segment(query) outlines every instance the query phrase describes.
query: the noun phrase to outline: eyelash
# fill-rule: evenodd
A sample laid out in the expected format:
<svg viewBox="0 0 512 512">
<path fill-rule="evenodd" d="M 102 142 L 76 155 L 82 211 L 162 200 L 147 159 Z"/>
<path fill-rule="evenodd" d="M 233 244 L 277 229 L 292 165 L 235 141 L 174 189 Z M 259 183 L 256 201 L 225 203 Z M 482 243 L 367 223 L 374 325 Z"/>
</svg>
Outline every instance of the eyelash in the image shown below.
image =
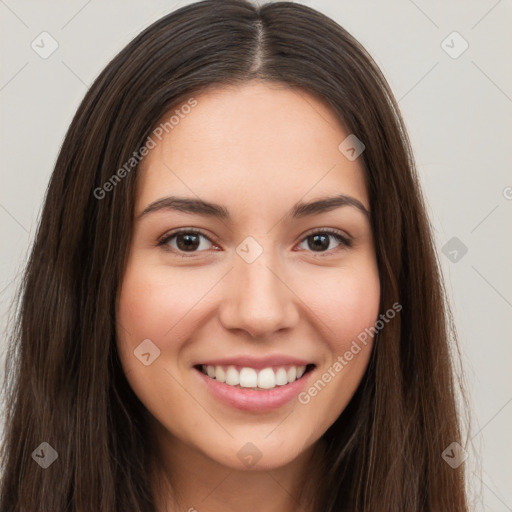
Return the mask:
<svg viewBox="0 0 512 512">
<path fill-rule="evenodd" d="M 194 229 L 183 228 L 164 235 L 157 241 L 157 246 L 162 248 L 167 251 L 172 252 L 184 258 L 191 258 L 204 251 L 193 251 L 188 254 L 185 252 L 166 246 L 170 240 L 181 234 L 193 234 L 200 235 L 213 244 L 215 244 L 207 235 L 200 230 Z M 330 228 L 326 228 L 324 229 L 318 229 L 305 235 L 300 242 L 300 245 L 309 237 L 319 234 L 325 234 L 333 236 L 340 243 L 341 247 L 325 251 L 321 251 L 316 254 L 321 257 L 334 251 L 352 247 L 352 240 L 349 238 L 343 235 L 337 230 Z M 316 251 L 310 251 L 314 253 Z"/>
</svg>

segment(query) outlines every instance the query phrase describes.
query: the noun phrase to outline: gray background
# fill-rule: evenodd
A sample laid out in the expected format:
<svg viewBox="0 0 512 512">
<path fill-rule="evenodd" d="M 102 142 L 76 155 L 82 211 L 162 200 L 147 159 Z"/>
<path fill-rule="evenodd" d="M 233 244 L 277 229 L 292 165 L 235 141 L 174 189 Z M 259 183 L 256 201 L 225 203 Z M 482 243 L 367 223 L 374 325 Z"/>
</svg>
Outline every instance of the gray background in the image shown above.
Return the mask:
<svg viewBox="0 0 512 512">
<path fill-rule="evenodd" d="M 509 153 L 512 123 L 512 67 L 510 62 L 512 7 L 510 0 L 431 2 L 425 0 L 361 1 L 312 0 L 302 2 L 331 16 L 365 45 L 382 69 L 398 99 L 411 138 L 436 234 L 437 246 L 457 323 L 472 406 L 473 424 L 468 435 L 472 440 L 466 463 L 474 493 L 473 510 L 512 511 L 512 441 L 511 331 L 512 293 L 512 239 L 511 235 L 512 183 Z M 0 74 L 1 154 L 0 224 L 1 228 L 0 305 L 2 335 L 0 350 L 4 354 L 9 306 L 35 233 L 44 193 L 65 132 L 84 93 L 109 60 L 138 33 L 155 20 L 178 7 L 192 2 L 167 0 L 129 2 L 118 0 L 46 1 L 0 0 L 2 63 Z M 33 40 L 40 53 L 51 48 L 49 36 L 38 36 L 45 30 L 59 43 L 56 51 L 44 60 L 31 46 Z M 466 40 L 468 49 L 458 56 Z M 464 40 L 451 35 L 456 30 Z"/>
</svg>

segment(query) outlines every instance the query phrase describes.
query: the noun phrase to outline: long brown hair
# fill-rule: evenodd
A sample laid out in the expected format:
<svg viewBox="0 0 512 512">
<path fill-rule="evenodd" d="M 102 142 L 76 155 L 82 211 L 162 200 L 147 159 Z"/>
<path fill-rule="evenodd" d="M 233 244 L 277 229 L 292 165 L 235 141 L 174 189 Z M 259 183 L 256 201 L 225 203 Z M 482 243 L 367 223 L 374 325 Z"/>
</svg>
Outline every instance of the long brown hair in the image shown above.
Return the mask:
<svg viewBox="0 0 512 512">
<path fill-rule="evenodd" d="M 103 186 L 142 147 L 161 116 L 183 100 L 214 86 L 258 79 L 288 84 L 326 100 L 343 124 L 367 146 L 361 157 L 370 201 L 372 227 L 381 282 L 381 313 L 398 303 L 403 306 L 398 319 L 377 334 L 368 369 L 351 403 L 324 435 L 327 449 L 324 480 L 328 492 L 320 511 L 467 511 L 463 465 L 453 470 L 440 455 L 454 441 L 462 444 L 451 357 L 456 338 L 425 208 L 404 123 L 387 82 L 366 50 L 337 23 L 311 8 L 291 2 L 268 3 L 258 7 L 244 0 L 207 0 L 184 7 L 160 19 L 141 33 L 108 64 L 85 96 L 67 132 L 47 192 L 38 230 L 22 285 L 5 377 L 6 415 L 0 512 L 114 511 L 156 511 L 147 470 L 152 450 L 145 438 L 148 413 L 128 385 L 117 355 L 115 307 L 131 237 L 137 169 L 129 167 L 111 187 Z M 57 460 L 45 470 L 33 461 L 32 452 L 46 441 L 58 454 Z"/>
</svg>

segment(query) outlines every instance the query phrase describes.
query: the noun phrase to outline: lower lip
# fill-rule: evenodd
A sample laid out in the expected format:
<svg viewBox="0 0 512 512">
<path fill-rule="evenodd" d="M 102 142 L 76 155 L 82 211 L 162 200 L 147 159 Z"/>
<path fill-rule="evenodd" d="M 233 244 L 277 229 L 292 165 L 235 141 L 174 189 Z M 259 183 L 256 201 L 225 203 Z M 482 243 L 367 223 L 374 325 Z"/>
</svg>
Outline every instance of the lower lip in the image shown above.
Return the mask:
<svg viewBox="0 0 512 512">
<path fill-rule="evenodd" d="M 212 394 L 223 402 L 233 407 L 241 410 L 257 412 L 264 412 L 274 410 L 283 406 L 297 396 L 306 385 L 313 370 L 306 373 L 299 379 L 286 385 L 267 390 L 255 390 L 251 389 L 234 387 L 218 381 L 207 376 L 199 370 L 194 368 L 202 379 L 207 388 Z"/>
</svg>

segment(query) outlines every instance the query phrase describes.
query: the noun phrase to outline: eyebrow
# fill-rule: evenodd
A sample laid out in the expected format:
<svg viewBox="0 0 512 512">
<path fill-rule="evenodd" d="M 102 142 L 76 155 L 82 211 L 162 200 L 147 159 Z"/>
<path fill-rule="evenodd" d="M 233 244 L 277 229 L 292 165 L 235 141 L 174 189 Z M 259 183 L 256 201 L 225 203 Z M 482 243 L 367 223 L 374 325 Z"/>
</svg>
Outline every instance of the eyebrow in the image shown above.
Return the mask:
<svg viewBox="0 0 512 512">
<path fill-rule="evenodd" d="M 232 220 L 228 210 L 224 206 L 199 199 L 173 196 L 169 196 L 158 200 L 149 204 L 137 217 L 139 219 L 151 213 L 163 210 L 171 210 L 217 218 L 228 221 Z M 287 215 L 291 219 L 297 219 L 322 213 L 328 212 L 341 207 L 351 207 L 355 208 L 361 212 L 369 219 L 371 214 L 362 203 L 357 199 L 351 196 L 341 194 L 336 196 L 321 198 L 308 203 L 299 202 L 294 205 Z"/>
</svg>

